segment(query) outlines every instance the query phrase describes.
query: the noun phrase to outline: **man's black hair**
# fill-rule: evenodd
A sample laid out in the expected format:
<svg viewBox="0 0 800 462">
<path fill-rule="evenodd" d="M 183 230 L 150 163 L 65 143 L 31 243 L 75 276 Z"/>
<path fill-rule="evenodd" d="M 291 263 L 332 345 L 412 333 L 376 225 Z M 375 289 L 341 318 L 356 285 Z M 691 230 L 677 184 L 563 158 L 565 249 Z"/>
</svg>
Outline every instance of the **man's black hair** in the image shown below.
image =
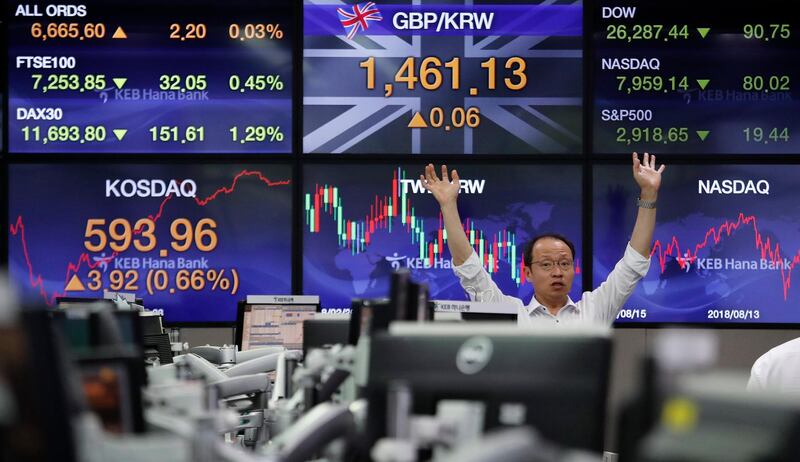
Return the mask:
<svg viewBox="0 0 800 462">
<path fill-rule="evenodd" d="M 575 246 L 568 238 L 563 235 L 556 233 L 545 233 L 536 236 L 527 243 L 524 248 L 524 265 L 529 267 L 532 265 L 533 261 L 532 251 L 535 244 L 538 240 L 545 238 L 550 238 L 562 241 L 568 246 L 571 252 L 573 260 L 575 259 Z"/>
</svg>

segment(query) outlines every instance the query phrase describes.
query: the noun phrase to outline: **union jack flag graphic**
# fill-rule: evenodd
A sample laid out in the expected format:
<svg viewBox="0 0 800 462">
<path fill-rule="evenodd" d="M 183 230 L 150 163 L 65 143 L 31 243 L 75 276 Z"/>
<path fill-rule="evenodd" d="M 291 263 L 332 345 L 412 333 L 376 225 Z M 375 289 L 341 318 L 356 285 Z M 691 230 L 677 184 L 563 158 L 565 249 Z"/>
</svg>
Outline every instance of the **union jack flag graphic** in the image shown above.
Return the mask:
<svg viewBox="0 0 800 462">
<path fill-rule="evenodd" d="M 341 23 L 347 33 L 347 38 L 352 39 L 360 29 L 367 30 L 369 26 L 368 21 L 381 21 L 383 17 L 373 2 L 369 2 L 365 4 L 358 4 L 354 5 L 351 13 L 341 8 L 337 9 Z"/>
</svg>

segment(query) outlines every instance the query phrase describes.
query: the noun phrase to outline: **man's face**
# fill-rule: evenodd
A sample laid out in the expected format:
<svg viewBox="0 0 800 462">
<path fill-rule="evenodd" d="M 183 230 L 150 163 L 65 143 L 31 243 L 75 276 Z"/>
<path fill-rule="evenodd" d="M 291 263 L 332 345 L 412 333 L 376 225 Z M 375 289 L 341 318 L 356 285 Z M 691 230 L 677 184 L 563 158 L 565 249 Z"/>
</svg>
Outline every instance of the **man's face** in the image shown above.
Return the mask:
<svg viewBox="0 0 800 462">
<path fill-rule="evenodd" d="M 572 254 L 567 244 L 556 238 L 541 238 L 535 244 L 532 250 L 533 264 L 529 267 L 525 267 L 525 276 L 533 285 L 535 294 L 549 300 L 566 297 L 570 291 L 574 277 L 574 266 Z M 563 269 L 561 265 L 566 266 L 565 262 L 570 262 L 569 268 Z"/>
</svg>

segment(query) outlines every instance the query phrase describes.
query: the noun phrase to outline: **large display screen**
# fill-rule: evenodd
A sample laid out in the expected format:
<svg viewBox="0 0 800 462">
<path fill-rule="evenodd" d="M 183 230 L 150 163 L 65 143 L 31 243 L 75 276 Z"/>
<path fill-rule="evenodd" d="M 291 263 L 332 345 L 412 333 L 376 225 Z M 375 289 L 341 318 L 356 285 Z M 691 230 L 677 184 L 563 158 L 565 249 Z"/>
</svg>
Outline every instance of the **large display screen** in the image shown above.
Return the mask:
<svg viewBox="0 0 800 462">
<path fill-rule="evenodd" d="M 348 3 L 319 0 L 303 0 L 304 52 L 303 151 L 307 153 L 496 154 L 580 153 L 582 146 L 582 1 L 460 1 L 428 0 Z"/>
<path fill-rule="evenodd" d="M 800 153 L 800 139 L 796 135 L 800 128 L 800 104 L 792 89 L 800 79 L 800 67 L 794 57 L 800 53 L 800 43 L 795 16 L 787 14 L 784 2 L 769 0 L 754 4 L 721 6 L 718 2 L 681 0 L 668 2 L 612 1 L 601 0 L 593 3 L 592 17 L 595 25 L 593 33 L 594 147 L 594 153 L 616 153 L 647 150 L 665 153 L 706 154 Z"/>
<path fill-rule="evenodd" d="M 9 246 L 9 270 L 11 279 L 25 301 L 53 305 L 57 297 L 101 297 L 104 290 L 136 293 L 149 309 L 162 309 L 167 323 L 235 322 L 237 300 L 248 294 L 291 294 L 291 168 L 286 165 L 58 165 L 12 165 L 10 169 Z"/>
<path fill-rule="evenodd" d="M 292 125 L 292 84 L 293 2 L 286 0 L 255 2 L 247 0 L 202 0 L 138 1 L 90 0 L 78 3 L 40 2 L 36 3 L 8 2 L 9 125 L 10 153 L 291 153 Z"/>
<path fill-rule="evenodd" d="M 800 205 L 796 197 L 797 179 L 800 175 L 799 166 L 709 165 L 670 165 L 666 171 L 658 199 L 657 220 L 650 271 L 620 312 L 617 322 L 630 323 L 654 322 L 699 323 L 800 323 L 797 288 L 792 285 L 795 267 L 800 261 Z M 629 238 L 636 215 L 636 185 L 629 181 L 630 171 L 621 167 L 601 166 L 594 170 L 594 249 L 593 272 L 595 286 L 603 281 L 619 258 Z"/>
<path fill-rule="evenodd" d="M 569 0 L 108 0 L 13 2 L 2 6 L 6 72 L 0 72 L 0 174 L 2 208 L 8 213 L 2 260 L 25 301 L 55 305 L 58 297 L 88 298 L 111 292 L 134 292 L 174 324 L 233 323 L 236 301 L 249 294 L 320 295 L 322 309 L 350 308 L 352 298 L 388 297 L 391 272 L 405 267 L 440 300 L 467 299 L 454 273 L 437 202 L 417 181 L 425 164 L 446 162 L 461 173 L 460 211 L 473 246 L 503 292 L 529 302 L 533 288 L 523 278 L 521 249 L 530 237 L 547 232 L 563 233 L 578 245 L 572 299 L 603 281 L 622 255 L 636 217 L 636 185 L 630 175 L 630 152 L 652 152 L 668 165 L 659 201 L 653 265 L 618 317 L 619 324 L 686 323 L 800 324 L 793 312 L 792 273 L 800 254 L 800 208 L 791 197 L 800 176 L 800 100 L 793 90 L 799 79 L 800 31 L 787 3 L 770 0 L 744 5 L 705 1 Z"/>
<path fill-rule="evenodd" d="M 388 297 L 391 273 L 396 269 L 409 268 L 413 280 L 428 284 L 431 298 L 443 300 L 464 300 L 468 297 L 454 274 L 438 204 L 433 196 L 425 190 L 419 176 L 423 171 L 424 165 L 338 165 L 307 165 L 304 170 L 303 293 L 319 295 L 322 308 L 350 308 L 352 298 L 371 298 Z M 461 180 L 459 208 L 464 227 L 474 248 L 503 293 L 529 301 L 532 295 L 532 285 L 524 279 L 521 271 L 523 246 L 531 237 L 544 232 L 559 232 L 576 243 L 576 274 L 571 295 L 576 301 L 580 296 L 582 283 L 581 264 L 581 216 L 582 178 L 580 166 L 482 165 L 450 165 L 458 170 Z"/>
</svg>

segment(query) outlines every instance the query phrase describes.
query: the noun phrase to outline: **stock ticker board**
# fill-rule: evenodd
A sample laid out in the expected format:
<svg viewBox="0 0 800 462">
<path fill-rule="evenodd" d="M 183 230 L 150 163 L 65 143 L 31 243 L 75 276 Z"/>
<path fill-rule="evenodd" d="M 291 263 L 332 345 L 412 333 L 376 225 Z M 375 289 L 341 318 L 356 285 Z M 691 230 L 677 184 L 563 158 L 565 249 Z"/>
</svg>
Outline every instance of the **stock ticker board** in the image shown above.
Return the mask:
<svg viewBox="0 0 800 462">
<path fill-rule="evenodd" d="M 292 137 L 297 136 L 304 153 L 425 154 L 609 154 L 647 150 L 663 153 L 723 154 L 796 153 L 800 146 L 791 136 L 798 126 L 798 104 L 792 97 L 792 80 L 796 80 L 798 41 L 793 25 L 775 1 L 762 2 L 758 7 L 727 7 L 723 16 L 712 2 L 616 2 L 446 1 L 366 2 L 290 1 L 112 2 L 95 0 L 78 4 L 8 4 L 9 153 L 292 153 Z M 292 101 L 294 68 L 302 68 L 302 101 Z M 591 111 L 592 139 L 584 135 L 583 111 Z M 293 113 L 302 104 L 302 127 L 292 127 Z M 584 79 L 584 56 L 591 56 L 589 79 Z"/>
<path fill-rule="evenodd" d="M 593 149 L 595 153 L 619 153 L 631 150 L 699 155 L 720 154 L 800 153 L 800 141 L 792 136 L 800 127 L 800 105 L 791 90 L 798 80 L 800 43 L 792 16 L 786 14 L 783 2 L 767 1 L 756 4 L 728 3 L 722 11 L 718 2 L 677 0 L 668 2 L 599 1 L 593 12 L 595 27 L 593 33 L 594 138 Z"/>
<path fill-rule="evenodd" d="M 79 3 L 11 3 L 8 58 L 9 80 L 9 153 L 291 153 L 292 121 L 292 7 L 290 1 L 251 2 L 246 0 L 168 1 L 138 0 L 134 2 L 92 0 Z"/>
<path fill-rule="evenodd" d="M 11 165 L 9 190 L 11 223 L 8 238 L 10 279 L 26 303 L 53 306 L 58 297 L 102 297 L 103 291 L 132 292 L 143 297 L 149 309 L 162 309 L 166 322 L 234 322 L 236 317 L 236 302 L 249 294 L 291 294 L 291 168 L 287 165 L 124 165 L 52 164 L 48 165 Z"/>
<path fill-rule="evenodd" d="M 650 270 L 621 311 L 617 322 L 766 323 L 800 323 L 800 313 L 797 309 L 798 288 L 791 284 L 795 267 L 800 263 L 800 207 L 796 198 L 797 181 L 800 171 L 799 166 L 707 165 L 700 166 L 670 165 L 659 195 L 658 221 L 655 231 Z M 618 167 L 595 167 L 594 215 L 594 250 L 593 273 L 595 286 L 603 281 L 613 267 L 626 243 L 635 218 L 635 186 L 629 180 L 629 173 Z"/>
<path fill-rule="evenodd" d="M 319 295 L 323 308 L 349 308 L 351 298 L 387 297 L 392 271 L 408 267 L 413 279 L 427 283 L 432 299 L 464 300 L 466 296 L 452 270 L 450 254 L 438 204 L 419 179 L 420 165 L 333 166 L 329 165 L 306 165 L 304 172 L 303 293 Z M 556 230 L 570 238 L 576 244 L 576 275 L 571 296 L 579 300 L 582 282 L 581 257 L 581 170 L 579 166 L 516 166 L 511 172 L 504 164 L 460 167 L 461 185 L 459 208 L 467 236 L 486 269 L 504 293 L 518 297 L 527 302 L 532 296 L 532 286 L 525 279 L 521 269 L 523 247 L 526 241 L 537 234 Z"/>
</svg>

